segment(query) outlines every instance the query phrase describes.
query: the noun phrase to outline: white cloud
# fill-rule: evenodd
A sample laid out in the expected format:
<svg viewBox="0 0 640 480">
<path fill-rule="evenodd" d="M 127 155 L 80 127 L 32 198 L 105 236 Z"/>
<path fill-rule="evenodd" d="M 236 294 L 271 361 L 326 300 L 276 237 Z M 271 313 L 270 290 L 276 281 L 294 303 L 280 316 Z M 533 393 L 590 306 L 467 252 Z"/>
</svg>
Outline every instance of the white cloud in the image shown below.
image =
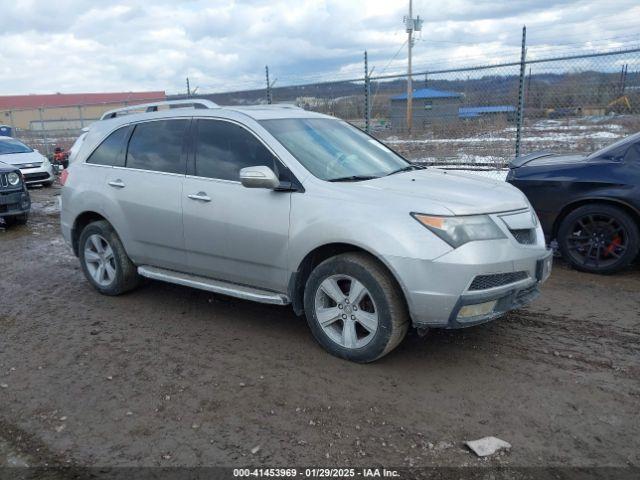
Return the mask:
<svg viewBox="0 0 640 480">
<path fill-rule="evenodd" d="M 379 74 L 406 39 L 402 19 L 406 8 L 405 1 L 373 0 L 286 0 L 220 1 L 118 0 L 109 3 L 86 0 L 3 0 L 0 9 L 0 94 L 164 89 L 171 94 L 183 90 L 186 75 L 203 93 L 263 86 L 264 65 L 268 64 L 279 85 L 297 83 L 306 79 L 333 79 L 361 75 L 363 50 L 369 50 L 371 63 Z M 456 0 L 435 4 L 426 0 L 414 0 L 414 12 L 426 19 L 415 49 L 415 66 L 426 68 L 500 61 L 518 56 L 521 24 L 528 24 L 531 56 L 539 56 L 566 45 L 565 49 L 604 48 L 640 41 L 635 20 L 640 14 L 636 0 L 605 1 L 601 0 L 580 1 L 526 0 L 516 2 Z M 387 73 L 404 69 L 404 52 L 389 67 Z"/>
</svg>

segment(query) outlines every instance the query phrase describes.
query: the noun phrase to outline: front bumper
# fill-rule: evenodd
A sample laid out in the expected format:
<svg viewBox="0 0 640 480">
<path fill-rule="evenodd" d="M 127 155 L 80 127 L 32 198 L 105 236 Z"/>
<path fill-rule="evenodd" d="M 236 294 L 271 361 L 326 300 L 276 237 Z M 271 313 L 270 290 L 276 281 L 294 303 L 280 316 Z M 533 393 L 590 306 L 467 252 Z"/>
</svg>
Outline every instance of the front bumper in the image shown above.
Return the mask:
<svg viewBox="0 0 640 480">
<path fill-rule="evenodd" d="M 54 181 L 55 177 L 53 167 L 54 166 L 50 163 L 48 164 L 44 164 L 39 167 L 33 168 L 22 168 L 20 169 L 24 177 L 25 183 L 28 185 L 32 185 L 45 183 Z"/>
<path fill-rule="evenodd" d="M 20 190 L 10 192 L 0 191 L 0 218 L 5 217 L 23 214 L 29 211 L 31 204 L 28 192 Z"/>
<path fill-rule="evenodd" d="M 386 257 L 387 263 L 395 274 L 404 290 L 413 324 L 417 327 L 462 328 L 487 322 L 503 315 L 510 310 L 521 307 L 538 297 L 540 285 L 547 279 L 552 260 L 552 252 L 542 244 L 522 246 L 511 239 L 494 240 L 468 243 L 434 260 L 425 260 L 400 257 Z M 505 275 L 513 275 L 513 281 L 486 288 L 473 284 L 477 276 Z M 495 305 L 488 312 L 475 316 L 460 317 L 462 307 L 494 301 Z"/>
</svg>

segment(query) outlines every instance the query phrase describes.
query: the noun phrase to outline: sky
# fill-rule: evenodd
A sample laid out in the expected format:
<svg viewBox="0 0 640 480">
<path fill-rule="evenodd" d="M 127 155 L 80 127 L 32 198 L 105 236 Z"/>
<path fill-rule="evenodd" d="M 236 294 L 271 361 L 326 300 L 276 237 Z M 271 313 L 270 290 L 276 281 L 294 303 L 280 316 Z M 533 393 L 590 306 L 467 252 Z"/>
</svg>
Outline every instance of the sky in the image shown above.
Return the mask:
<svg viewBox="0 0 640 480">
<path fill-rule="evenodd" d="M 163 90 L 170 94 L 186 92 L 185 77 L 202 94 L 264 87 L 264 66 L 269 65 L 272 80 L 279 86 L 360 77 L 363 73 L 363 51 L 367 50 L 374 75 L 397 73 L 406 69 L 406 35 L 402 21 L 408 10 L 408 0 L 171 0 L 0 0 L 0 95 L 44 93 Z M 528 59 L 551 56 L 640 46 L 640 3 L 636 0 L 604 0 L 563 1 L 545 0 L 450 0 L 446 1 L 414 0 L 414 14 L 424 19 L 422 31 L 415 35 L 414 66 L 419 71 L 513 61 L 519 58 L 522 25 L 527 25 Z"/>
</svg>

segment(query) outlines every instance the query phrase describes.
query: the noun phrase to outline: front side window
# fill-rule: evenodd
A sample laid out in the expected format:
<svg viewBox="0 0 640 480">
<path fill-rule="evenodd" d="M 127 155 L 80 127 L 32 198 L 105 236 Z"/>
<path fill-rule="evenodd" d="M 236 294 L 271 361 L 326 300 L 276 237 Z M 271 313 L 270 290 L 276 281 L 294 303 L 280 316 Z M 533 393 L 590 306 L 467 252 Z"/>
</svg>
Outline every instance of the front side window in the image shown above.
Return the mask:
<svg viewBox="0 0 640 480">
<path fill-rule="evenodd" d="M 260 122 L 301 164 L 315 176 L 323 180 L 334 181 L 349 179 L 364 179 L 381 177 L 408 168 L 411 164 L 382 144 L 346 122 L 330 119 L 303 118 L 264 120 Z"/>
<path fill-rule="evenodd" d="M 182 154 L 184 139 L 189 120 L 183 119 L 176 120 L 164 120 L 141 123 L 136 125 L 128 145 L 126 161 L 126 167 L 131 168 L 170 173 L 185 174 L 185 160 Z"/>
<path fill-rule="evenodd" d="M 122 151 L 126 138 L 128 130 L 128 126 L 122 127 L 110 134 L 92 153 L 87 160 L 87 163 L 100 165 L 115 166 L 123 166 L 124 160 Z M 73 155 L 77 152 L 73 151 Z M 74 142 L 74 148 L 76 145 Z"/>
<path fill-rule="evenodd" d="M 249 131 L 231 122 L 216 120 L 202 120 L 198 120 L 196 140 L 196 154 L 195 175 L 201 177 L 239 181 L 239 172 L 241 168 L 256 166 L 267 166 L 275 170 L 275 158 L 267 148 Z"/>
<path fill-rule="evenodd" d="M 630 145 L 640 141 L 640 132 L 622 139 L 599 150 L 589 155 L 588 159 L 610 159 L 623 156 Z"/>
<path fill-rule="evenodd" d="M 4 138 L 0 140 L 0 155 L 7 154 L 29 153 L 33 151 L 33 150 L 21 142 L 13 138 Z"/>
</svg>

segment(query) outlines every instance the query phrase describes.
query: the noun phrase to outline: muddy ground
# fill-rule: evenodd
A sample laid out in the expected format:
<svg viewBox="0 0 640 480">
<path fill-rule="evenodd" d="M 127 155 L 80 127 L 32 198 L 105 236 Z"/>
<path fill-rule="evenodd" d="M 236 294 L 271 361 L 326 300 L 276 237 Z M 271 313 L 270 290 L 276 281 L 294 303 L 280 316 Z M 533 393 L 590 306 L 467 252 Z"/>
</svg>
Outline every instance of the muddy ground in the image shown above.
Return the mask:
<svg viewBox="0 0 640 480">
<path fill-rule="evenodd" d="M 34 209 L 29 225 L 0 232 L 0 464 L 68 464 L 86 466 L 266 465 L 387 466 L 475 465 L 538 466 L 640 466 L 640 270 L 608 278 L 578 273 L 558 262 L 538 302 L 491 324 L 460 331 L 434 331 L 423 338 L 411 334 L 395 352 L 371 365 L 356 365 L 329 356 L 313 340 L 303 319 L 296 317 L 289 308 L 261 305 L 152 281 L 135 292 L 116 298 L 101 296 L 85 282 L 77 261 L 60 238 L 56 205 L 57 188 L 33 190 Z M 512 443 L 511 451 L 481 460 L 465 449 L 463 441 L 493 435 Z"/>
</svg>

